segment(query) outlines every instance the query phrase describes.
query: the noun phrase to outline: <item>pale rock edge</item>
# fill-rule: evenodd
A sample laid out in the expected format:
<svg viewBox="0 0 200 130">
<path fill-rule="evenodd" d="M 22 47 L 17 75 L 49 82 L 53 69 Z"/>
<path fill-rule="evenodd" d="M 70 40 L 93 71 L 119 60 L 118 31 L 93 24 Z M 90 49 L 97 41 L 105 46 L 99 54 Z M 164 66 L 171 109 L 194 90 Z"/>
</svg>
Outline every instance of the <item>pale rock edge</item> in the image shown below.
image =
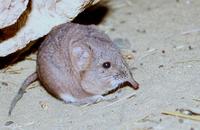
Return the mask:
<svg viewBox="0 0 200 130">
<path fill-rule="evenodd" d="M 61 0 L 57 1 L 53 0 L 49 0 L 48 2 L 44 0 L 31 0 L 29 4 L 31 4 L 31 10 L 29 9 L 30 13 L 27 13 L 28 17 L 26 19 L 25 23 L 14 36 L 0 43 L 0 57 L 4 57 L 21 49 L 25 47 L 31 41 L 37 40 L 38 38 L 42 37 L 50 32 L 52 28 L 60 24 L 65 23 L 71 21 L 81 12 L 87 7 L 92 5 L 95 4 L 101 0 Z M 21 24 L 17 24 L 15 25 L 19 25 Z"/>
</svg>

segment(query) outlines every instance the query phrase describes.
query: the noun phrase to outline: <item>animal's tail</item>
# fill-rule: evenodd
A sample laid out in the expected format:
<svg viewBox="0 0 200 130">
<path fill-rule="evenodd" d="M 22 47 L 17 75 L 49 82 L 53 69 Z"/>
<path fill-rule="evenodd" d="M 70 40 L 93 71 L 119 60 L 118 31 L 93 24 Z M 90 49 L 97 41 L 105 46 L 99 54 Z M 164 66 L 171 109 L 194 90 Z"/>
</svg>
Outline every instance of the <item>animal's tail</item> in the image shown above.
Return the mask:
<svg viewBox="0 0 200 130">
<path fill-rule="evenodd" d="M 10 116 L 12 112 L 12 111 L 17 103 L 23 96 L 23 95 L 25 92 L 27 87 L 32 83 L 37 80 L 38 76 L 37 78 L 37 74 L 35 71 L 34 73 L 27 77 L 25 81 L 24 81 L 22 85 L 18 91 L 17 95 L 15 96 L 11 103 L 8 114 Z"/>
</svg>

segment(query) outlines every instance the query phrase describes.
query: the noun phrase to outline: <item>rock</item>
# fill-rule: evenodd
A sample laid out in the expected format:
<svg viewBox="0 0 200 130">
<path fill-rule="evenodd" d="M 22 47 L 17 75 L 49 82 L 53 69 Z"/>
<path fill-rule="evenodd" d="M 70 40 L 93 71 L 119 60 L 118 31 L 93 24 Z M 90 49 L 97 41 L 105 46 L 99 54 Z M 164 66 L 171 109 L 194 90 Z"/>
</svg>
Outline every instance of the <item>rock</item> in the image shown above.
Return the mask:
<svg viewBox="0 0 200 130">
<path fill-rule="evenodd" d="M 2 14 L 9 16 L 12 12 L 12 14 L 16 14 L 10 10 L 9 12 L 8 9 L 8 5 L 12 4 L 14 5 L 13 10 L 17 10 L 19 7 L 21 11 L 21 14 L 26 2 L 28 2 L 27 8 L 23 13 L 23 15 L 13 18 L 13 22 L 8 22 L 11 23 L 15 23 L 14 25 L 5 28 L 1 30 L 0 31 L 0 57 L 4 57 L 21 49 L 27 46 L 30 42 L 31 41 L 37 40 L 38 38 L 42 37 L 50 32 L 52 28 L 58 25 L 63 23 L 72 21 L 76 16 L 86 8 L 100 1 L 101 0 L 47 0 L 49 1 L 41 0 L 30 0 L 32 1 L 18 0 L 21 2 L 14 2 L 11 0 L 1 3 L 5 3 L 2 7 L 1 5 L 0 11 L 4 10 L 7 9 L 7 15 L 5 11 L 2 11 L 5 13 L 1 14 L 0 13 L 0 17 Z M 24 6 L 22 6 L 22 2 L 24 2 Z M 18 17 L 16 24 L 15 22 Z M 9 3 L 11 4 L 5 4 Z M 6 19 L 5 17 L 4 20 Z M 6 25 L 5 23 L 4 26 Z M 9 25 L 11 24 L 6 24 Z"/>
</svg>

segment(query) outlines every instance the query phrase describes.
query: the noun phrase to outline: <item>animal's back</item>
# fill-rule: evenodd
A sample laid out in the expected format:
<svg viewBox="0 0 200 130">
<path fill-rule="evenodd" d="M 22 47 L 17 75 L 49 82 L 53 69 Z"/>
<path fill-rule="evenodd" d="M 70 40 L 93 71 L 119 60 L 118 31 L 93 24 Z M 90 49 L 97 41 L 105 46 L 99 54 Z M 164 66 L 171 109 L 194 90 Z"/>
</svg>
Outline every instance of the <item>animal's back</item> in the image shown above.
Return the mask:
<svg viewBox="0 0 200 130">
<path fill-rule="evenodd" d="M 69 79 L 66 74 L 67 69 L 70 68 L 70 63 L 68 51 L 68 42 L 66 42 L 64 46 L 63 44 L 63 40 L 67 37 L 69 36 L 65 35 L 68 33 L 69 28 L 66 28 L 70 25 L 63 26 L 61 25 L 57 27 L 47 36 L 47 37 L 42 44 L 39 49 L 37 59 L 37 73 L 40 80 L 46 90 L 55 96 L 59 98 L 59 93 L 63 93 L 62 92 L 67 90 L 68 84 L 67 79 Z M 62 47 L 65 46 L 66 48 Z"/>
<path fill-rule="evenodd" d="M 76 44 L 79 40 L 85 40 L 83 39 L 82 39 L 85 31 L 88 32 L 78 24 L 69 23 L 58 26 L 54 29 L 53 30 L 47 37 L 40 47 L 39 52 L 38 50 L 37 65 L 37 73 L 40 80 L 46 90 L 53 95 L 59 98 L 60 98 L 62 94 L 67 94 L 65 93 L 71 94 L 73 94 L 68 96 L 79 95 L 85 96 L 87 94 L 81 89 L 79 80 L 80 81 L 79 77 L 76 76 L 76 71 L 75 71 L 71 61 L 70 50 L 72 44 Z"/>
</svg>

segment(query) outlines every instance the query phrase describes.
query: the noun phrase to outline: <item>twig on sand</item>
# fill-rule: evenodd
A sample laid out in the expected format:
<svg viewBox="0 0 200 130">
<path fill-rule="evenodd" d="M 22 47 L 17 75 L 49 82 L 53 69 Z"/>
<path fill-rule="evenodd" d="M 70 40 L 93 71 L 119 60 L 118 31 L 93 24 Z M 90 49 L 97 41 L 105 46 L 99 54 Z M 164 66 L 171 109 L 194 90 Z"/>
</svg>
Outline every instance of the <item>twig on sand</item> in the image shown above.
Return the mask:
<svg viewBox="0 0 200 130">
<path fill-rule="evenodd" d="M 144 55 L 138 58 L 137 61 L 142 61 L 140 60 L 147 58 L 145 57 L 151 56 L 157 53 L 157 51 L 156 53 L 157 49 L 153 49 L 155 50 L 151 49 L 153 50 L 147 51 L 149 52 Z"/>
<path fill-rule="evenodd" d="M 183 32 L 180 34 L 185 35 L 190 35 L 188 34 L 200 32 L 200 28 L 196 28 L 198 29 L 192 29 L 188 31 Z"/>
<path fill-rule="evenodd" d="M 191 99 L 194 101 L 200 102 L 200 99 Z"/>
<path fill-rule="evenodd" d="M 200 121 L 200 115 L 196 115 L 190 114 L 181 113 L 180 111 L 175 111 L 177 112 L 162 112 L 162 114 L 167 115 L 175 116 L 178 117 L 192 120 L 199 121 Z"/>
<path fill-rule="evenodd" d="M 180 64 L 187 63 L 196 62 L 200 62 L 200 59 L 192 59 L 184 61 L 178 61 L 174 63 L 176 64 Z"/>
</svg>

